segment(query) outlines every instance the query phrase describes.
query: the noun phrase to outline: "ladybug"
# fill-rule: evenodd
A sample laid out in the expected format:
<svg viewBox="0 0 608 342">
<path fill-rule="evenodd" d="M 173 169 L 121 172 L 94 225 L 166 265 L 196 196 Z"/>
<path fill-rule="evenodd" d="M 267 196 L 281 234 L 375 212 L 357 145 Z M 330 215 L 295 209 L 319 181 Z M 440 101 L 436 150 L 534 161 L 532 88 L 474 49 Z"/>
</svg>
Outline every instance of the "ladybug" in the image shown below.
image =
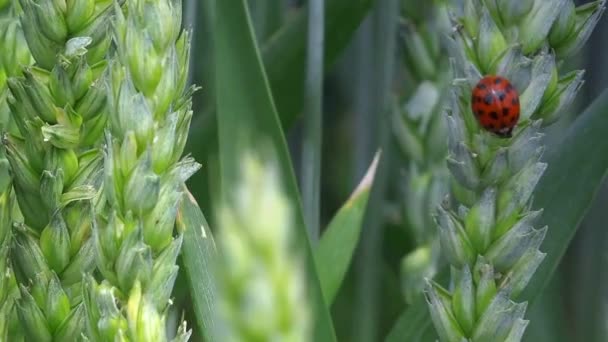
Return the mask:
<svg viewBox="0 0 608 342">
<path fill-rule="evenodd" d="M 479 124 L 485 129 L 503 138 L 508 138 L 512 136 L 513 129 L 517 123 L 520 115 L 520 107 L 519 96 L 517 91 L 506 78 L 499 76 L 489 75 L 482 78 L 473 89 L 471 103 L 472 110 Z"/>
</svg>

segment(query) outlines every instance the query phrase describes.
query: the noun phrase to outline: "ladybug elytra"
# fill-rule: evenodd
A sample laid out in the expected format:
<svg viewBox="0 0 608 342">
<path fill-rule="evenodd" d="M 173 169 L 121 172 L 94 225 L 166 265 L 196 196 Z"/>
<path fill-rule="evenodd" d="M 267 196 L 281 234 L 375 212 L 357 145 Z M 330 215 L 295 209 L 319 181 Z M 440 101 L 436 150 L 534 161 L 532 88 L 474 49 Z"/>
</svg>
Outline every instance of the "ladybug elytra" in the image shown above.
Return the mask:
<svg viewBox="0 0 608 342">
<path fill-rule="evenodd" d="M 520 109 L 519 96 L 517 91 L 508 80 L 501 76 L 489 75 L 482 78 L 473 89 L 471 103 L 473 113 L 480 125 L 485 129 L 503 138 L 508 138 L 512 136 L 513 129 L 517 123 L 520 115 Z"/>
</svg>

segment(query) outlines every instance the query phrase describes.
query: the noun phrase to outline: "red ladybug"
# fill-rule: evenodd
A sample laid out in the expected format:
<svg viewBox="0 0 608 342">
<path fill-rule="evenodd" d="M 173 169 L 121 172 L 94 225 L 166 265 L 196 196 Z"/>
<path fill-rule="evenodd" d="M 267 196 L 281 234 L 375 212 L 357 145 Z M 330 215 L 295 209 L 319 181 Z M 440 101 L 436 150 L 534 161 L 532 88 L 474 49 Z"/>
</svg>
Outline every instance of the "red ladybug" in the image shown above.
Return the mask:
<svg viewBox="0 0 608 342">
<path fill-rule="evenodd" d="M 520 105 L 518 92 L 511 84 L 508 80 L 501 76 L 489 75 L 481 79 L 472 91 L 472 98 L 471 100 L 472 110 L 480 125 L 487 130 L 503 138 L 508 138 L 512 136 L 513 129 L 517 123 L 520 115 Z"/>
</svg>

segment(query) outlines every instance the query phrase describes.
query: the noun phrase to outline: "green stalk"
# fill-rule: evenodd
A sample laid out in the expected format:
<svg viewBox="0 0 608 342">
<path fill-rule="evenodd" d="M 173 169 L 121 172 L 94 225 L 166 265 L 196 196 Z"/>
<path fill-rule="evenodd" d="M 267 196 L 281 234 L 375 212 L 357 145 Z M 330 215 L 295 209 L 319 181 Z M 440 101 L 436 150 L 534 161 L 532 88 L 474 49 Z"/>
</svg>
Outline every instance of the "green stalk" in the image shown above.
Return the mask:
<svg viewBox="0 0 608 342">
<path fill-rule="evenodd" d="M 390 166 L 391 150 L 391 142 L 389 130 L 389 110 L 392 97 L 392 88 L 395 50 L 396 44 L 395 39 L 386 39 L 386 37 L 396 37 L 399 2 L 395 0 L 379 0 L 373 13 L 373 21 L 375 46 L 373 60 L 375 68 L 375 77 L 370 91 L 373 91 L 372 105 L 379 122 L 377 136 L 382 153 L 366 210 L 363 227 L 361 252 L 358 261 L 358 273 L 357 277 L 355 323 L 353 327 L 353 340 L 365 342 L 378 340 L 378 327 L 379 305 L 378 301 L 380 286 L 378 270 L 381 270 L 381 246 L 383 234 L 382 228 L 383 206 L 383 199 L 388 183 L 388 171 Z"/>
<path fill-rule="evenodd" d="M 167 341 L 168 336 L 177 335 L 172 341 L 186 341 L 191 334 L 183 321 L 176 332 L 166 332 L 166 314 L 178 269 L 176 262 L 182 243 L 182 232 L 176 232 L 175 225 L 179 202 L 183 197 L 184 182 L 201 166 L 188 157 L 181 159 L 192 115 L 191 105 L 194 88 L 187 88 L 190 45 L 190 32 L 182 30 L 181 3 L 171 0 L 126 0 L 123 10 L 115 3 L 114 38 L 117 56 L 111 60 L 106 80 L 109 106 L 109 117 L 104 149 L 104 199 L 98 223 L 93 231 L 96 263 L 103 278 L 99 283 L 92 275 L 87 276 L 84 288 L 88 338 L 94 341 Z"/>
<path fill-rule="evenodd" d="M 76 340 L 84 328 L 84 310 L 82 306 L 81 275 L 94 269 L 93 246 L 89 231 L 94 223 L 94 203 L 100 187 L 101 154 L 97 150 L 106 120 L 105 92 L 101 90 L 98 81 L 106 66 L 104 58 L 110 43 L 106 30 L 111 10 L 106 1 L 84 1 L 74 2 L 21 0 L 21 25 L 27 45 L 35 62 L 34 66 L 28 67 L 30 57 L 23 53 L 23 62 L 12 67 L 15 72 L 8 80 L 9 91 L 7 97 L 13 123 L 3 138 L 3 144 L 14 176 L 13 187 L 23 218 L 11 217 L 16 223 L 12 232 L 11 259 L 21 294 L 16 306 L 21 326 L 27 341 Z"/>
<path fill-rule="evenodd" d="M 436 213 L 442 252 L 451 266 L 451 288 L 447 290 L 429 279 L 425 292 L 434 326 L 441 341 L 520 341 L 528 323 L 524 318 L 528 303 L 516 303 L 518 296 L 528 283 L 545 255 L 539 249 L 548 228 L 534 229 L 542 210 L 532 211 L 531 201 L 535 188 L 547 165 L 540 161 L 543 150 L 541 127 L 556 121 L 574 98 L 582 82 L 582 70 L 563 74 L 558 69 L 561 59 L 574 52 L 585 42 L 603 11 L 605 1 L 596 1 L 578 8 L 569 0 L 482 1 L 465 0 L 462 8 L 455 8 L 454 31 L 448 41 L 455 78 L 452 88 L 452 104 L 448 112 L 448 167 L 452 175 L 452 201 L 444 201 Z M 505 76 L 520 93 L 521 116 L 512 138 L 500 138 L 480 128 L 471 110 L 471 90 L 484 74 Z"/>
<path fill-rule="evenodd" d="M 374 77 L 373 57 L 374 49 L 372 17 L 370 15 L 361 25 L 353 44 L 354 53 L 352 62 L 357 72 L 348 76 L 352 77 L 353 90 L 351 90 L 354 95 L 353 103 L 354 119 L 354 131 L 357 138 L 354 142 L 354 161 L 353 165 L 354 171 L 351 183 L 355 186 L 365 173 L 374 155 L 376 147 L 374 142 L 376 138 L 378 123 L 372 110 L 373 94 L 370 90 L 370 84 L 372 84 Z"/>
<path fill-rule="evenodd" d="M 305 90 L 304 129 L 304 135 L 302 149 L 301 175 L 302 179 L 301 184 L 302 197 L 304 216 L 312 242 L 318 241 L 320 233 L 320 188 L 322 153 L 322 146 L 323 94 L 324 43 L 324 0 L 312 0 L 309 2 L 307 60 L 307 69 Z"/>
</svg>

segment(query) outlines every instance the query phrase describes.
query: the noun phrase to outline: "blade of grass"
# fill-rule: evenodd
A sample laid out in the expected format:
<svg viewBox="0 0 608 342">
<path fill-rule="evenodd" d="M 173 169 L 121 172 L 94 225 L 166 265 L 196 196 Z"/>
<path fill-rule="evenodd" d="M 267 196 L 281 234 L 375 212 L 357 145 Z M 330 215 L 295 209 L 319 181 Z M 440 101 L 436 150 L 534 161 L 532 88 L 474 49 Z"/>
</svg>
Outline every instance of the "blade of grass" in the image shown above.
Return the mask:
<svg viewBox="0 0 608 342">
<path fill-rule="evenodd" d="M 280 28 L 282 20 L 283 10 L 284 5 L 282 0 L 248 0 L 248 2 L 257 39 L 258 43 L 263 43 Z"/>
<path fill-rule="evenodd" d="M 275 95 L 277 108 L 284 128 L 291 126 L 299 114 L 302 107 L 304 90 L 306 45 L 306 30 L 308 18 L 308 13 L 307 9 L 302 9 L 289 25 L 285 26 L 270 39 L 263 48 L 263 59 L 268 72 L 271 88 Z M 326 48 L 324 52 L 324 63 L 326 72 L 333 64 L 350 41 L 354 33 L 365 17 L 375 0 L 326 0 L 325 11 L 325 32 L 324 39 Z"/>
<path fill-rule="evenodd" d="M 378 153 L 364 178 L 350 197 L 332 219 L 316 247 L 314 255 L 323 293 L 327 304 L 331 306 L 344 279 L 360 236 L 363 218 L 367 204 L 370 190 L 374 178 L 377 165 L 380 154 Z"/>
<path fill-rule="evenodd" d="M 304 7 L 293 18 L 274 34 L 262 48 L 262 55 L 269 82 L 275 98 L 281 125 L 285 129 L 291 127 L 301 111 L 304 93 L 305 65 L 305 57 L 308 14 Z M 326 0 L 325 7 L 325 28 L 324 71 L 329 70 L 340 55 L 367 14 L 372 5 L 377 0 Z M 196 117 L 193 122 L 191 132 L 197 132 L 189 137 L 187 150 L 192 152 L 194 157 L 199 160 L 204 157 L 205 148 L 211 144 L 209 140 L 216 136 L 217 120 L 214 108 L 210 108 Z M 197 84 L 202 84 L 205 89 L 214 88 L 208 79 L 197 80 Z"/>
<path fill-rule="evenodd" d="M 202 90 L 193 95 L 193 110 L 194 114 L 186 147 L 186 153 L 190 153 L 198 161 L 206 166 L 191 177 L 187 184 L 193 194 L 198 200 L 210 223 L 214 222 L 213 215 L 212 200 L 214 196 L 209 187 L 220 182 L 212 178 L 214 174 L 210 159 L 213 154 L 217 155 L 217 124 L 215 120 L 209 120 L 211 116 L 205 113 L 215 109 L 215 87 L 213 41 L 213 35 L 214 1 L 208 1 L 192 0 L 198 3 L 195 23 L 193 27 L 193 36 L 191 49 L 190 68 L 192 75 L 191 83 L 201 86 Z"/>
<path fill-rule="evenodd" d="M 308 228 L 312 243 L 318 242 L 320 231 L 320 192 L 322 140 L 323 67 L 324 35 L 324 0 L 310 0 L 309 5 L 308 36 L 305 91 L 304 126 L 304 134 L 302 146 L 301 180 L 302 198 L 305 221 Z"/>
<path fill-rule="evenodd" d="M 569 300 L 574 326 L 573 330 L 575 334 L 572 339 L 576 341 L 608 341 L 607 328 L 606 324 L 608 318 L 606 310 L 607 298 L 606 284 L 608 283 L 608 273 L 603 271 L 608 269 L 608 231 L 605 224 L 608 220 L 608 213 L 605 208 L 608 201 L 608 183 L 604 182 L 602 189 L 582 224 L 575 239 L 576 243 L 568 254 L 567 260 L 565 281 L 569 290 L 566 296 Z"/>
<path fill-rule="evenodd" d="M 605 139 L 605 134 L 608 130 L 608 90 L 604 90 L 600 96 L 575 120 L 560 142 L 549 147 L 545 159 L 549 166 L 537 186 L 533 208 L 544 208 L 540 226 L 549 225 L 549 230 L 541 248 L 547 255 L 520 299 L 532 303 L 546 286 L 560 261 L 595 195 L 600 187 L 608 169 L 608 139 Z M 406 330 L 403 325 L 410 310 L 421 309 L 415 305 L 406 309 L 389 334 L 387 341 L 396 341 L 397 333 Z M 427 311 L 425 322 L 430 327 L 430 318 Z M 417 328 L 424 329 L 424 325 Z"/>
<path fill-rule="evenodd" d="M 573 335 L 569 325 L 563 323 L 567 322 L 565 318 L 563 288 L 560 275 L 558 273 L 551 281 L 548 287 L 541 294 L 535 305 L 532 306 L 527 314 L 527 318 L 530 322 L 523 337 L 523 342 L 557 342 L 580 341 L 600 341 L 598 340 L 584 340 L 572 339 Z"/>
<path fill-rule="evenodd" d="M 422 341 L 422 337 L 426 329 L 425 328 L 431 325 L 430 318 L 425 299 L 421 296 L 411 304 L 411 309 L 407 310 L 400 316 L 392 329 L 386 339 L 387 342 L 395 342 L 402 341 L 415 342 Z"/>
<path fill-rule="evenodd" d="M 219 156 L 222 193 L 224 197 L 233 192 L 239 172 L 240 157 L 247 151 L 264 155 L 267 151 L 263 150 L 263 141 L 268 141 L 276 154 L 282 187 L 290 200 L 294 209 L 295 227 L 295 237 L 301 253 L 305 256 L 307 273 L 307 289 L 311 304 L 314 326 L 314 341 L 335 341 L 335 336 L 330 316 L 322 295 L 301 210 L 301 205 L 293 171 L 285 140 L 255 40 L 247 7 L 246 0 L 222 0 L 216 2 L 216 18 L 215 22 L 217 107 L 218 118 Z M 268 215 L 273 213 L 260 213 Z"/>
<path fill-rule="evenodd" d="M 304 93 L 305 48 L 306 42 L 307 10 L 303 8 L 282 26 L 262 48 L 262 55 L 271 87 L 278 101 L 279 115 L 282 127 L 286 129 L 292 126 L 301 110 Z M 203 90 L 194 97 L 195 116 L 192 123 L 186 150 L 197 160 L 206 162 L 209 156 L 217 153 L 217 119 L 214 100 L 215 86 L 213 77 L 215 70 L 208 66 L 213 64 L 213 29 L 211 24 L 215 5 L 215 1 L 200 1 L 199 12 L 203 19 L 196 22 L 196 34 L 193 43 L 193 55 L 192 59 L 194 74 L 194 83 L 202 86 Z M 347 45 L 365 17 L 375 0 L 325 0 L 325 28 L 324 71 L 329 70 Z M 198 199 L 214 197 L 204 192 L 209 183 L 217 183 L 205 169 L 191 177 L 189 183 L 194 194 Z M 208 208 L 210 201 L 201 201 L 211 222 L 213 222 L 212 212 Z M 370 162 L 375 146 L 366 157 L 365 163 Z M 363 175 L 364 169 L 356 176 Z"/>
<path fill-rule="evenodd" d="M 277 102 L 281 124 L 284 129 L 291 127 L 302 109 L 304 90 L 306 30 L 308 14 L 306 9 L 302 8 L 297 14 L 282 26 L 262 48 L 262 55 L 269 81 Z M 202 86 L 203 90 L 194 97 L 195 116 L 192 123 L 186 149 L 195 159 L 206 162 L 209 156 L 217 153 L 217 119 L 214 100 L 215 86 L 213 79 L 215 70 L 206 66 L 213 64 L 213 53 L 208 52 L 214 48 L 212 25 L 207 25 L 212 22 L 215 1 L 201 1 L 198 12 L 206 19 L 197 21 L 196 39 L 193 43 L 193 59 L 194 83 Z M 325 0 L 325 29 L 324 70 L 329 70 L 347 45 L 365 17 L 375 0 Z M 188 180 L 193 192 L 197 198 L 213 197 L 202 190 L 207 188 L 209 183 L 216 183 L 205 169 Z M 214 222 L 208 207 L 211 201 L 202 201 L 209 219 Z M 365 163 L 369 163 L 375 147 L 367 157 Z"/>
<path fill-rule="evenodd" d="M 544 208 L 542 219 L 543 224 L 549 226 L 549 231 L 541 249 L 547 255 L 524 292 L 521 298 L 532 302 L 546 286 L 559 263 L 586 212 L 600 187 L 608 169 L 608 140 L 604 137 L 608 129 L 608 89 L 603 92 L 585 112 L 575 120 L 562 141 L 548 149 L 546 159 L 549 165 L 548 169 L 538 185 L 533 206 L 537 208 Z"/>
<path fill-rule="evenodd" d="M 194 198 L 185 188 L 185 194 L 180 204 L 176 225 L 179 231 L 183 232 L 184 236 L 182 248 L 182 257 L 191 293 L 193 307 L 196 318 L 196 324 L 200 334 L 204 336 L 207 341 L 212 341 L 211 337 L 216 325 L 215 319 L 216 313 L 214 297 L 212 266 L 216 251 L 214 240 L 206 220 Z"/>
</svg>

